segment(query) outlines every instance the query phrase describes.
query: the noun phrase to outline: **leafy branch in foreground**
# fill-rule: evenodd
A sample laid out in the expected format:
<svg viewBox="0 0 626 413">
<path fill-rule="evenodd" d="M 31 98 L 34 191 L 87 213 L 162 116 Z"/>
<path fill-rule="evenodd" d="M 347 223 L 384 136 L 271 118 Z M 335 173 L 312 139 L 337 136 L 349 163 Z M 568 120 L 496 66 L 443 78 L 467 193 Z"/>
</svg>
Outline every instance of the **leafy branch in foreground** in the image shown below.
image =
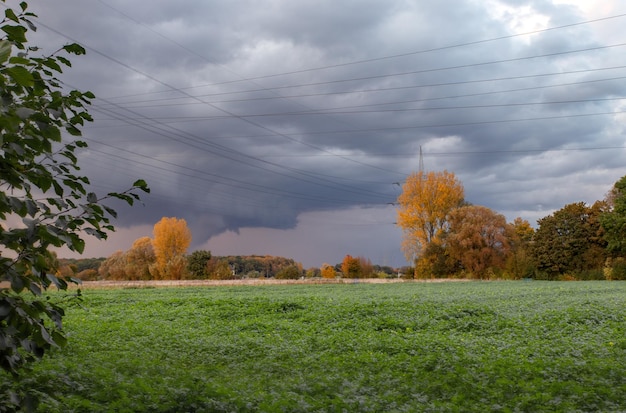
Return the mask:
<svg viewBox="0 0 626 413">
<path fill-rule="evenodd" d="M 72 64 L 66 55 L 82 55 L 86 51 L 78 44 L 66 45 L 51 55 L 42 57 L 33 56 L 39 49 L 27 45 L 26 32 L 37 30 L 31 20 L 37 16 L 28 11 L 26 2 L 21 2 L 17 11 L 7 7 L 0 27 L 0 87 L 0 368 L 15 375 L 25 366 L 51 348 L 64 345 L 66 341 L 62 331 L 63 308 L 42 294 L 52 285 L 64 291 L 74 279 L 58 277 L 52 247 L 66 247 L 81 254 L 85 248 L 84 234 L 104 239 L 114 228 L 110 220 L 117 215 L 115 210 L 103 204 L 107 199 L 119 199 L 131 205 L 139 198 L 138 192 L 149 192 L 146 182 L 138 179 L 127 191 L 100 196 L 88 191 L 89 179 L 80 175 L 76 151 L 88 146 L 80 137 L 80 127 L 92 120 L 86 108 L 95 97 L 91 92 L 65 91 L 56 76 Z M 68 143 L 63 136 L 69 136 L 78 139 Z"/>
</svg>

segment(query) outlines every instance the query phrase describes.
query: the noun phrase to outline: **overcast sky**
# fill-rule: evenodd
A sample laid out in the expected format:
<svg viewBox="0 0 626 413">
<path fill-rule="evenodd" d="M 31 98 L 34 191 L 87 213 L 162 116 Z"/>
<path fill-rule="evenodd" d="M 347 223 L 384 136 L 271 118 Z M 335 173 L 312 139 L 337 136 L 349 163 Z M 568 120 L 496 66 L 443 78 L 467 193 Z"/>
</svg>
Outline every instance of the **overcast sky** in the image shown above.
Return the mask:
<svg viewBox="0 0 626 413">
<path fill-rule="evenodd" d="M 626 104 L 626 7 L 621 1 L 515 0 L 276 0 L 272 1 L 198 0 L 64 0 L 52 2 L 32 2 L 31 9 L 39 15 L 39 28 L 31 41 L 48 53 L 73 40 L 85 46 L 88 55 L 72 58 L 73 66 L 61 78 L 71 88 L 93 91 L 97 97 L 90 111 L 96 120 L 83 131 L 90 148 L 80 154 L 80 162 L 98 192 L 126 189 L 136 178 L 145 178 L 152 190 L 141 207 L 119 209 L 118 231 L 106 243 L 89 242 L 86 256 L 107 256 L 117 249 L 127 250 L 134 239 L 151 234 L 152 226 L 164 215 L 186 219 L 195 239 L 191 249 L 209 249 L 214 255 L 267 254 L 294 258 L 308 267 L 339 263 L 346 254 L 366 257 L 381 265 L 405 265 L 393 204 L 407 175 L 418 170 L 420 146 L 425 170 L 451 170 L 463 181 L 467 201 L 492 208 L 510 221 L 519 216 L 532 223 L 571 202 L 602 200 L 614 182 L 626 174 Z"/>
</svg>

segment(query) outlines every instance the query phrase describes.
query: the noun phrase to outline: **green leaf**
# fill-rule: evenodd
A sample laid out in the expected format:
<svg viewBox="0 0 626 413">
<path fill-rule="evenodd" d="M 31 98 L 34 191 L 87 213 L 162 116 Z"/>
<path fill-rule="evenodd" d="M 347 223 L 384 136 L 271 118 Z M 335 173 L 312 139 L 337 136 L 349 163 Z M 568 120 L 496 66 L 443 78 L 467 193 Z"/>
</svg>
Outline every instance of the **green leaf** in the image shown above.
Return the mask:
<svg viewBox="0 0 626 413">
<path fill-rule="evenodd" d="M 32 75 L 25 67 L 21 66 L 14 66 L 6 69 L 7 74 L 19 85 L 25 87 L 30 87 L 34 86 L 34 79 Z"/>
<path fill-rule="evenodd" d="M 103 206 L 104 210 L 110 215 L 114 218 L 117 218 L 117 212 L 113 209 L 104 205 Z"/>
<path fill-rule="evenodd" d="M 74 126 L 70 124 L 67 124 L 66 127 L 67 132 L 71 134 L 73 136 L 81 136 L 81 131 L 77 128 Z"/>
<path fill-rule="evenodd" d="M 0 40 L 0 64 L 4 64 L 9 58 L 11 53 L 11 44 L 9 41 L 5 40 Z"/>
<path fill-rule="evenodd" d="M 145 180 L 141 179 L 134 182 L 133 187 L 135 187 L 142 190 L 143 192 L 150 193 L 150 189 L 147 184 Z"/>
<path fill-rule="evenodd" d="M 65 46 L 63 48 L 66 52 L 78 55 L 81 55 L 86 54 L 86 51 L 83 47 L 76 43 L 72 43 Z"/>
<path fill-rule="evenodd" d="M 33 32 L 35 32 L 37 31 L 37 27 L 28 19 L 24 18 L 23 20 Z"/>
<path fill-rule="evenodd" d="M 1 28 L 8 36 L 8 40 L 20 43 L 26 43 L 27 41 L 25 34 L 27 29 L 21 26 L 8 26 L 8 25 Z"/>
<path fill-rule="evenodd" d="M 42 61 L 42 64 L 47 67 L 56 71 L 60 73 L 62 72 L 62 69 L 61 68 L 55 60 L 51 58 L 50 58 Z"/>
<path fill-rule="evenodd" d="M 55 344 L 60 347 L 64 347 L 67 343 L 67 339 L 63 334 L 58 331 L 54 330 L 53 332 L 52 330 L 52 338 Z"/>
<path fill-rule="evenodd" d="M 39 210 L 38 206 L 36 202 L 30 199 L 27 199 L 26 202 L 26 208 L 29 215 L 34 217 L 35 215 Z"/>
<path fill-rule="evenodd" d="M 12 9 L 6 9 L 5 11 L 5 15 L 7 19 L 11 20 L 17 23 L 19 23 L 19 20 Z"/>
</svg>

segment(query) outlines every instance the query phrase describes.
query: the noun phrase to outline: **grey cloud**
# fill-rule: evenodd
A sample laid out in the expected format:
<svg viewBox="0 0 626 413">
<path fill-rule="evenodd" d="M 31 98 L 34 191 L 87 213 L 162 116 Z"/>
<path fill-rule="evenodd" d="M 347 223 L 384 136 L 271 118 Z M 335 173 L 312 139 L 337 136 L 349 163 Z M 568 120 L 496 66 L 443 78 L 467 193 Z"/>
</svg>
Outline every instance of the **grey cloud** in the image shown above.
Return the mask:
<svg viewBox="0 0 626 413">
<path fill-rule="evenodd" d="M 426 169 L 451 169 L 463 180 L 470 202 L 519 215 L 560 208 L 564 203 L 596 200 L 626 171 L 621 162 L 624 149 L 604 149 L 624 146 L 624 130 L 617 116 L 589 114 L 617 111 L 623 106 L 620 100 L 607 99 L 623 96 L 625 69 L 612 67 L 625 65 L 623 47 L 563 54 L 568 51 L 621 43 L 618 33 L 623 17 L 513 38 L 507 20 L 494 17 L 486 2 L 458 1 L 307 1 L 239 2 L 233 1 L 71 1 L 53 5 L 33 5 L 42 22 L 60 33 L 41 28 L 35 39 L 49 50 L 73 37 L 89 47 L 87 56 L 73 58 L 74 67 L 62 76 L 69 85 L 97 93 L 92 112 L 97 121 L 84 129 L 90 148 L 80 161 L 99 189 L 118 190 L 139 177 L 147 179 L 154 192 L 145 198 L 145 207 L 122 210 L 120 224 L 124 226 L 155 223 L 161 216 L 182 216 L 191 223 L 198 246 L 217 233 L 249 227 L 294 228 L 302 214 L 320 211 L 361 211 L 360 207 L 384 207 L 398 196 L 397 183 L 417 169 L 419 147 L 423 147 Z M 527 6 L 548 18 L 549 25 L 566 25 L 590 19 L 574 8 L 549 1 L 502 1 L 510 6 Z M 575 178 L 580 190 L 563 188 Z"/>
</svg>

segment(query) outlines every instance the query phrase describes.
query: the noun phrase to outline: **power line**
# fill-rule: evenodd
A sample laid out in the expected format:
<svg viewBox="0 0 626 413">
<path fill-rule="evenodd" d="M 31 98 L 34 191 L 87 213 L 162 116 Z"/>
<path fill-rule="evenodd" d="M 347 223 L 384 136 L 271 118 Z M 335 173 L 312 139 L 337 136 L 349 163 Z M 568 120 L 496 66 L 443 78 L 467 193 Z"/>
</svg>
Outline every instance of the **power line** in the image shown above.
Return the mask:
<svg viewBox="0 0 626 413">
<path fill-rule="evenodd" d="M 356 191 L 352 188 L 343 186 L 339 188 L 335 187 L 340 184 L 330 181 L 324 178 L 316 177 L 309 173 L 281 165 L 236 151 L 211 142 L 204 141 L 200 138 L 174 128 L 167 127 L 178 133 L 178 138 L 157 125 L 163 125 L 158 121 L 156 125 L 145 122 L 148 120 L 155 121 L 152 119 L 147 119 L 142 115 L 132 111 L 128 111 L 140 116 L 140 119 L 132 118 L 126 118 L 107 109 L 99 108 L 96 107 L 95 110 L 102 110 L 107 112 L 111 115 L 134 126 L 179 142 L 197 149 L 215 154 L 238 163 L 242 163 L 247 166 L 259 168 L 272 173 L 322 186 L 343 190 L 347 192 L 360 194 L 379 195 L 387 196 L 384 194 L 378 194 L 372 191 Z M 319 180 L 323 182 L 316 182 L 309 179 L 294 177 L 259 165 L 251 164 L 241 159 L 236 158 L 232 154 L 243 156 L 246 159 L 255 160 L 267 165 L 274 166 L 311 177 Z M 191 140 L 213 149 L 204 148 L 194 143 L 189 142 L 190 137 L 194 139 Z"/>
<path fill-rule="evenodd" d="M 277 131 L 227 110 L 219 107 L 209 102 L 205 102 L 194 96 L 188 94 L 180 89 L 178 89 L 148 74 L 106 54 L 88 46 L 83 44 L 84 47 L 120 65 L 153 81 L 172 90 L 176 90 L 184 94 L 188 97 L 213 108 L 241 121 L 271 133 L 276 136 L 279 136 L 290 141 L 303 145 L 322 152 L 333 153 L 327 150 L 307 142 L 296 139 L 289 135 Z M 352 159 L 346 156 L 335 154 L 338 158 L 361 165 L 386 172 L 397 173 L 392 171 Z M 43 27 L 76 43 L 80 42 L 65 34 L 42 23 L 38 23 Z M 239 153 L 246 157 L 254 159 L 263 163 L 267 163 L 267 161 L 230 149 L 231 151 Z M 292 170 L 296 171 L 300 174 L 307 174 L 292 168 Z M 274 165 L 280 168 L 285 168 L 280 165 Z"/>
<path fill-rule="evenodd" d="M 511 107 L 537 106 L 548 105 L 558 105 L 578 103 L 603 102 L 625 100 L 626 97 L 614 97 L 612 98 L 601 98 L 558 101 L 530 102 L 516 102 L 493 104 L 471 105 L 427 107 L 361 110 L 345 111 L 337 110 L 327 111 L 319 110 L 292 112 L 283 112 L 237 115 L 245 118 L 286 116 L 301 116 L 314 115 L 321 116 L 341 114 L 343 115 L 354 114 L 385 113 L 411 112 L 418 111 L 434 111 L 449 110 L 472 109 L 506 108 Z M 224 115 L 216 115 L 214 116 L 171 116 L 145 117 L 145 119 L 154 120 L 159 120 L 166 122 L 209 120 L 227 119 L 232 117 Z"/>
<path fill-rule="evenodd" d="M 612 16 L 608 16 L 601 18 L 579 22 L 516 34 L 455 44 L 439 47 L 380 57 L 335 64 L 273 74 L 246 78 L 230 81 L 220 82 L 190 87 L 185 89 L 222 85 L 231 83 L 250 82 L 250 81 L 289 75 L 329 69 L 354 65 L 409 56 L 428 53 L 462 47 L 508 39 L 551 31 L 615 19 L 626 17 L 626 13 Z M 136 94 L 125 96 L 138 96 Z M 149 92 L 152 93 L 163 93 L 161 92 Z M 168 38 L 172 43 L 174 41 Z"/>
</svg>

